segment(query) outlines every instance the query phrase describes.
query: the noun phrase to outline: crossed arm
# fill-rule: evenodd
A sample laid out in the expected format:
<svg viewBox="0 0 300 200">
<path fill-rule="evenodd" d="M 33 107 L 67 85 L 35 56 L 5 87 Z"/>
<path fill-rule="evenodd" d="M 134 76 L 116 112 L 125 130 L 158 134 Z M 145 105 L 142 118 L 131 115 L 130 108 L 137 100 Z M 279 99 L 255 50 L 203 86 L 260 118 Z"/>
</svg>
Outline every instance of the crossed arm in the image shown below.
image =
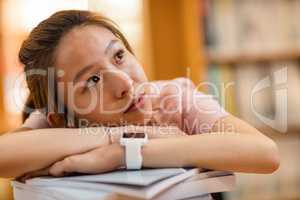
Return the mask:
<svg viewBox="0 0 300 200">
<path fill-rule="evenodd" d="M 270 139 L 246 123 L 230 115 L 222 119 L 219 119 L 212 128 L 211 133 L 187 136 L 177 137 L 169 137 L 165 138 L 159 134 L 151 139 L 147 145 L 142 149 L 144 167 L 175 167 L 192 166 L 213 169 L 244 172 L 265 173 L 270 173 L 276 170 L 279 165 L 279 158 L 276 144 Z M 116 169 L 124 165 L 124 149 L 116 142 L 110 144 L 108 135 L 104 133 L 102 129 L 96 132 L 82 134 L 82 129 L 40 129 L 7 134 L 0 137 L 0 177 L 18 177 L 31 172 L 44 169 L 43 173 L 50 173 L 51 175 L 60 176 L 70 172 L 99 173 Z M 234 128 L 234 130 L 226 131 L 227 124 Z"/>
</svg>

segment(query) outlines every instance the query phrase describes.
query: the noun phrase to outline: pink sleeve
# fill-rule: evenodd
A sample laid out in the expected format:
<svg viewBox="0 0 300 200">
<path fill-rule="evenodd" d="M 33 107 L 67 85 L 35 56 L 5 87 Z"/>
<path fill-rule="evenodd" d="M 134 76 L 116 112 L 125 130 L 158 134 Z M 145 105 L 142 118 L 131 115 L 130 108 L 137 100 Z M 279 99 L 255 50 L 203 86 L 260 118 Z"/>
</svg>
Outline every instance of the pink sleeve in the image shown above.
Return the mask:
<svg viewBox="0 0 300 200">
<path fill-rule="evenodd" d="M 50 127 L 48 123 L 47 119 L 45 115 L 39 111 L 33 111 L 25 121 L 22 126 L 23 127 L 34 129 L 50 128 L 48 127 Z"/>
<path fill-rule="evenodd" d="M 182 127 L 185 132 L 189 134 L 206 133 L 210 131 L 214 124 L 217 120 L 228 115 L 228 113 L 221 107 L 217 101 L 213 99 L 211 95 L 205 94 L 194 89 L 190 89 L 192 90 L 187 90 L 183 92 L 182 103 L 182 112 L 183 118 Z"/>
</svg>

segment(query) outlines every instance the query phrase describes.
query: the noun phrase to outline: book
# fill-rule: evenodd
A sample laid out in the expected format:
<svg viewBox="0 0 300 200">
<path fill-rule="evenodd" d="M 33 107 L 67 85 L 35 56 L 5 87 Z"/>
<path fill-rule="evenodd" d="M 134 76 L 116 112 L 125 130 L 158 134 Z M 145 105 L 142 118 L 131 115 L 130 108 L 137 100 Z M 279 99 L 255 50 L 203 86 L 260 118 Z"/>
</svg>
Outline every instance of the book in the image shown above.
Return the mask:
<svg viewBox="0 0 300 200">
<path fill-rule="evenodd" d="M 113 195 L 118 195 L 118 199 L 153 199 L 157 200 L 170 199 L 179 199 L 196 197 L 207 198 L 210 193 L 228 191 L 234 189 L 235 185 L 235 177 L 231 172 L 215 171 L 204 171 L 197 168 L 190 169 L 178 168 L 168 168 L 164 169 L 148 169 L 129 171 L 123 170 L 97 175 L 83 175 L 58 178 L 52 177 L 40 177 L 27 180 L 25 184 L 15 181 L 12 182 L 14 192 L 15 200 L 22 199 L 28 200 L 23 196 L 28 196 L 29 200 L 39 199 L 34 197 L 42 194 L 53 199 L 70 199 L 77 200 L 85 199 L 94 200 Z"/>
<path fill-rule="evenodd" d="M 166 169 L 154 169 L 134 170 L 130 171 L 124 170 L 119 170 L 114 172 L 95 175 L 88 175 L 74 176 L 59 178 L 54 178 L 49 176 L 47 177 L 35 178 L 26 182 L 32 185 L 42 185 L 46 184 L 47 185 L 56 184 L 60 181 L 70 181 L 89 182 L 93 182 L 110 183 L 127 185 L 140 186 L 147 186 L 153 183 L 166 178 L 177 175 L 182 174 L 188 170 L 181 168 L 168 168 Z M 196 173 L 195 170 L 191 171 L 190 169 L 191 173 Z"/>
<path fill-rule="evenodd" d="M 237 40 L 238 36 L 237 33 L 236 21 L 237 23 L 237 18 L 235 14 L 235 2 L 232 0 L 224 0 L 222 1 L 214 0 L 209 2 L 213 5 L 211 5 L 212 17 L 211 23 L 212 23 L 217 36 L 216 39 L 216 48 L 211 52 L 211 55 L 218 55 L 220 54 L 229 56 L 234 55 L 238 52 L 239 48 L 239 44 Z"/>
</svg>

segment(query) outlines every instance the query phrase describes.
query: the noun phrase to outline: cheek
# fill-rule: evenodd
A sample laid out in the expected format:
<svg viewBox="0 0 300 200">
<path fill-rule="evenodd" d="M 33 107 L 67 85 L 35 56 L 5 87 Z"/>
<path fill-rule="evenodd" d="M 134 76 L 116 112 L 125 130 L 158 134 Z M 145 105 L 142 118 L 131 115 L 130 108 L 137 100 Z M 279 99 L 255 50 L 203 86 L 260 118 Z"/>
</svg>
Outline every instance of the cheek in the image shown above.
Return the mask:
<svg viewBox="0 0 300 200">
<path fill-rule="evenodd" d="M 102 102 L 98 102 L 97 109 L 96 109 L 85 115 L 84 116 L 89 122 L 94 123 L 98 125 L 105 125 L 109 126 L 114 125 L 120 125 L 120 121 L 122 121 L 123 117 L 121 113 L 115 111 L 119 108 L 117 108 L 113 107 L 111 102 L 105 99 L 105 96 L 104 99 Z"/>
<path fill-rule="evenodd" d="M 136 76 L 139 78 L 140 82 L 144 82 L 148 81 L 145 73 L 143 68 L 139 65 L 136 71 Z"/>
<path fill-rule="evenodd" d="M 99 95 L 99 90 L 95 88 L 87 89 L 83 91 L 81 87 L 77 86 L 79 87 L 76 87 L 72 88 L 72 91 L 69 91 L 68 94 L 68 107 L 71 107 L 74 112 L 80 114 L 84 113 L 85 114 L 92 112 L 97 109 L 100 100 Z"/>
<path fill-rule="evenodd" d="M 77 108 L 76 113 L 77 117 L 86 119 L 90 122 L 93 123 L 97 122 L 100 123 L 105 123 L 111 121 L 112 121 L 113 118 L 111 114 L 106 114 L 113 108 L 109 108 L 111 107 L 111 101 L 110 101 L 108 96 L 106 95 L 102 96 L 101 95 L 95 91 L 88 94 L 77 96 L 75 103 Z"/>
<path fill-rule="evenodd" d="M 128 65 L 130 69 L 131 70 L 128 70 L 131 77 L 134 81 L 139 82 L 143 82 L 147 81 L 147 78 L 145 74 L 144 70 L 140 64 L 136 59 L 136 58 L 133 57 L 129 63 L 128 64 Z"/>
<path fill-rule="evenodd" d="M 97 100 L 96 96 L 93 93 L 89 92 L 79 93 L 81 92 L 75 92 L 73 102 L 70 102 L 73 108 L 74 112 L 79 113 L 77 114 L 87 113 L 88 111 L 92 111 L 96 108 Z"/>
<path fill-rule="evenodd" d="M 111 92 L 107 90 L 110 88 L 100 90 L 100 88 L 94 88 L 92 92 L 87 92 L 84 94 L 80 94 L 75 97 L 75 104 L 79 109 L 76 111 L 83 111 L 80 113 L 76 113 L 80 114 L 97 116 L 110 115 L 110 111 L 113 111 L 116 107 L 113 100 L 111 96 Z"/>
</svg>

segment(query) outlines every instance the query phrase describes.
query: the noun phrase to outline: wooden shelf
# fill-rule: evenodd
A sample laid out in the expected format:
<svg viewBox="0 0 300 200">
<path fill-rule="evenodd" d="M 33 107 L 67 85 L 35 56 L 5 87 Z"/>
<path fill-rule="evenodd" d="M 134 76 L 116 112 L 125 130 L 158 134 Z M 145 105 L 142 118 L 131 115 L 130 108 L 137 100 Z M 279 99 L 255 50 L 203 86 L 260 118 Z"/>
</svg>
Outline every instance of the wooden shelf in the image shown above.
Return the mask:
<svg viewBox="0 0 300 200">
<path fill-rule="evenodd" d="M 204 52 L 203 33 L 200 16 L 202 16 L 202 5 L 201 1 L 197 0 L 148 0 L 150 32 L 152 40 L 153 53 L 152 57 L 153 61 L 153 69 L 154 79 L 160 80 L 167 79 L 171 79 L 182 76 L 186 76 L 192 79 L 196 84 L 204 80 L 204 76 L 206 69 Z"/>
<path fill-rule="evenodd" d="M 247 63 L 268 62 L 279 61 L 300 59 L 300 49 L 296 49 L 298 50 L 293 50 L 281 52 L 264 53 L 260 53 L 233 55 L 216 55 L 218 54 L 212 55 L 207 55 L 207 63 L 210 64 L 216 64 L 221 65 L 232 64 Z"/>
</svg>

